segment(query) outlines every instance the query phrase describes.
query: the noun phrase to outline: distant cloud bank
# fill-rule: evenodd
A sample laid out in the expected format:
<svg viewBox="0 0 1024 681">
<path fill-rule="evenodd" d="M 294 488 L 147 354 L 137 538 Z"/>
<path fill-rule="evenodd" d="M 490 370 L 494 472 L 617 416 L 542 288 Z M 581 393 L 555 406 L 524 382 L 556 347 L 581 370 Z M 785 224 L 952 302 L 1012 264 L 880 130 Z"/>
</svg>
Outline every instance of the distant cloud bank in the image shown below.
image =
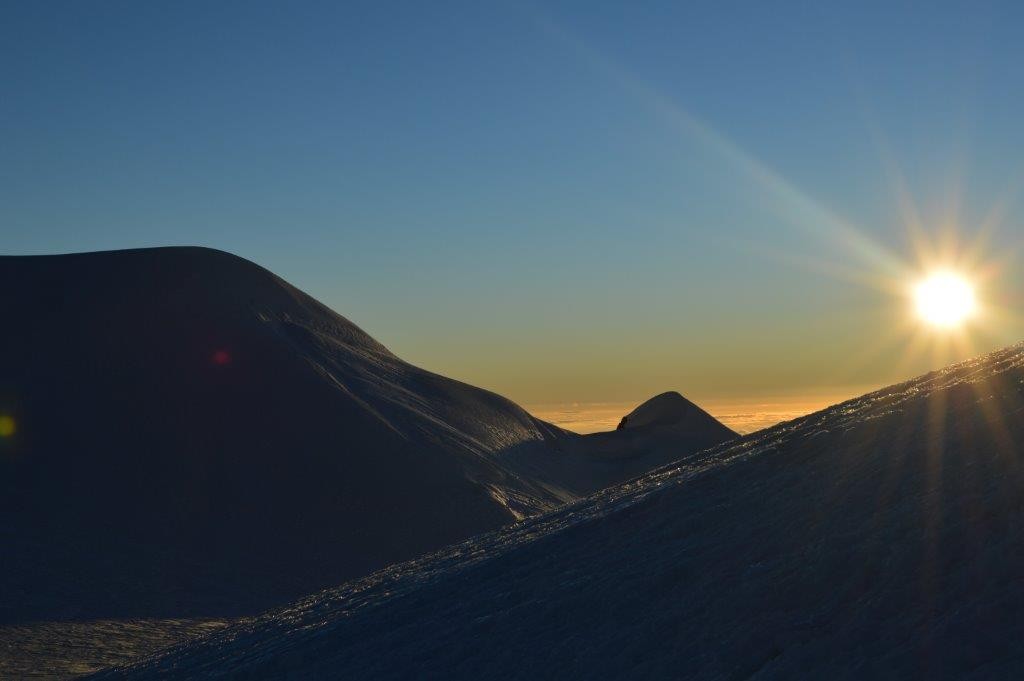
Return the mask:
<svg viewBox="0 0 1024 681">
<path fill-rule="evenodd" d="M 815 392 L 811 394 L 763 395 L 746 398 L 720 398 L 697 402 L 700 406 L 732 429 L 742 434 L 746 434 L 805 415 L 869 391 L 872 387 L 852 387 L 847 390 L 838 390 L 827 393 Z M 624 401 L 623 402 L 559 403 L 535 404 L 525 407 L 534 415 L 563 428 L 580 433 L 592 433 L 615 429 L 623 415 L 629 413 L 640 402 Z"/>
</svg>

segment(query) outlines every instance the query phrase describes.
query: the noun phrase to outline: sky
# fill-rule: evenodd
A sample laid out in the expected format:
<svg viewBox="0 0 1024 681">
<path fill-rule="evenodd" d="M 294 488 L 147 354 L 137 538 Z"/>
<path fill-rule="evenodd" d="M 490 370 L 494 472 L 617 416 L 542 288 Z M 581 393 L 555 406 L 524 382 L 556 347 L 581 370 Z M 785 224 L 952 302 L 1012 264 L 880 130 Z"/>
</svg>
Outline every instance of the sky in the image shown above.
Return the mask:
<svg viewBox="0 0 1024 681">
<path fill-rule="evenodd" d="M 414 364 L 505 394 L 527 405 L 629 404 L 670 389 L 702 402 L 803 400 L 805 396 L 850 396 L 1023 338 L 1020 256 L 1024 238 L 1017 192 L 1024 174 L 1024 90 L 1020 86 L 1022 12 L 1011 3 L 455 2 L 249 2 L 10 2 L 0 12 L 0 253 L 35 254 L 185 244 L 221 248 L 257 262 L 323 301 Z M 924 329 L 908 310 L 907 283 L 935 265 L 963 268 L 978 284 L 984 315 L 956 333 Z"/>
</svg>

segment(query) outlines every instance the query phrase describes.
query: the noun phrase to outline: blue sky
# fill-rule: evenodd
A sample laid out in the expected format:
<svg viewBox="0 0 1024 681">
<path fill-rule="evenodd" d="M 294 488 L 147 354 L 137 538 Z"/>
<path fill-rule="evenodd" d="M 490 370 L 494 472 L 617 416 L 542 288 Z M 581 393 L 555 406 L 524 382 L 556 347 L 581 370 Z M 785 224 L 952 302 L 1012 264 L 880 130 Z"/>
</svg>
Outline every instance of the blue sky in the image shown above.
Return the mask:
<svg viewBox="0 0 1024 681">
<path fill-rule="evenodd" d="M 1012 200 L 1024 168 L 1024 91 L 1019 86 L 1021 12 L 1008 3 L 497 3 L 21 2 L 0 11 L 0 252 L 26 254 L 180 244 L 216 246 L 256 261 L 321 299 L 411 361 L 525 401 L 630 400 L 670 388 L 698 397 L 882 383 L 933 367 L 936 361 L 1017 341 L 1024 329 L 1011 314 L 941 357 L 891 330 L 904 322 L 905 300 L 862 281 L 894 259 L 915 262 L 896 188 L 901 178 L 929 234 L 954 228 L 962 245 L 974 243 L 994 206 L 1004 208 L 981 258 L 999 265 L 984 293 L 1011 312 L 1019 307 L 1020 206 Z M 858 354 L 889 333 L 880 350 Z"/>
</svg>

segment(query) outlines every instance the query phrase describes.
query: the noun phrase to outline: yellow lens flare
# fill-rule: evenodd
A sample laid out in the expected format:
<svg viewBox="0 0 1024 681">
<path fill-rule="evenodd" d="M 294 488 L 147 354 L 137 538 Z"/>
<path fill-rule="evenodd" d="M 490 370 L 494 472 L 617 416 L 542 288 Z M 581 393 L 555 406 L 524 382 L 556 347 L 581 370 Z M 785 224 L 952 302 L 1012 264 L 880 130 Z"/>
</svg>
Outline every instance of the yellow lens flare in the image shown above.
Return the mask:
<svg viewBox="0 0 1024 681">
<path fill-rule="evenodd" d="M 11 416 L 4 414 L 0 414 L 0 437 L 5 438 L 13 436 L 17 429 L 17 425 L 15 419 Z"/>
<path fill-rule="evenodd" d="M 924 321 L 936 327 L 949 329 L 959 326 L 976 313 L 977 303 L 974 288 L 967 278 L 953 271 L 939 271 L 929 275 L 914 287 L 913 295 L 916 313 Z"/>
</svg>

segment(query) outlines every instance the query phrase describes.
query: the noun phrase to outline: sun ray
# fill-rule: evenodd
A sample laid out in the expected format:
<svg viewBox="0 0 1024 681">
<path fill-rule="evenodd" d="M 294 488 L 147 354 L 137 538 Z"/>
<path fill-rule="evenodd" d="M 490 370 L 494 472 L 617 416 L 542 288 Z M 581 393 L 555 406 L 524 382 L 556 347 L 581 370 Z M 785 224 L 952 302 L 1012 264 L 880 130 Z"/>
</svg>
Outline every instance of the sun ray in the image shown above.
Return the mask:
<svg viewBox="0 0 1024 681">
<path fill-rule="evenodd" d="M 695 140 L 716 152 L 724 160 L 770 193 L 785 209 L 780 215 L 800 229 L 842 244 L 876 269 L 897 275 L 906 267 L 901 259 L 848 221 L 812 197 L 708 123 L 702 120 L 676 102 L 547 17 L 538 22 L 547 33 L 570 48 L 583 60 L 647 106 L 663 120 L 687 137 Z"/>
<path fill-rule="evenodd" d="M 945 178 L 946 190 L 936 212 L 925 211 L 914 198 L 905 173 L 883 131 L 864 107 L 869 133 L 876 145 L 905 238 L 906 256 L 901 256 L 806 192 L 706 121 L 545 15 L 538 20 L 545 32 L 688 140 L 706 147 L 768 197 L 769 208 L 789 223 L 840 249 L 845 260 L 783 251 L 770 244 L 736 240 L 739 245 L 803 269 L 891 295 L 892 304 L 907 303 L 906 322 L 887 327 L 869 344 L 836 365 L 833 371 L 864 381 L 856 373 L 893 347 L 899 355 L 889 371 L 915 372 L 927 361 L 934 368 L 978 352 L 978 340 L 995 337 L 1015 315 L 989 301 L 987 287 L 1001 277 L 1016 254 L 1011 250 L 992 257 L 991 237 L 1001 227 L 1021 187 L 1024 176 L 1013 179 L 974 230 L 964 231 L 966 147 L 959 145 Z M 916 308 L 923 323 L 912 324 L 915 306 L 914 283 L 942 271 L 952 273 L 925 304 L 918 298 Z"/>
</svg>

